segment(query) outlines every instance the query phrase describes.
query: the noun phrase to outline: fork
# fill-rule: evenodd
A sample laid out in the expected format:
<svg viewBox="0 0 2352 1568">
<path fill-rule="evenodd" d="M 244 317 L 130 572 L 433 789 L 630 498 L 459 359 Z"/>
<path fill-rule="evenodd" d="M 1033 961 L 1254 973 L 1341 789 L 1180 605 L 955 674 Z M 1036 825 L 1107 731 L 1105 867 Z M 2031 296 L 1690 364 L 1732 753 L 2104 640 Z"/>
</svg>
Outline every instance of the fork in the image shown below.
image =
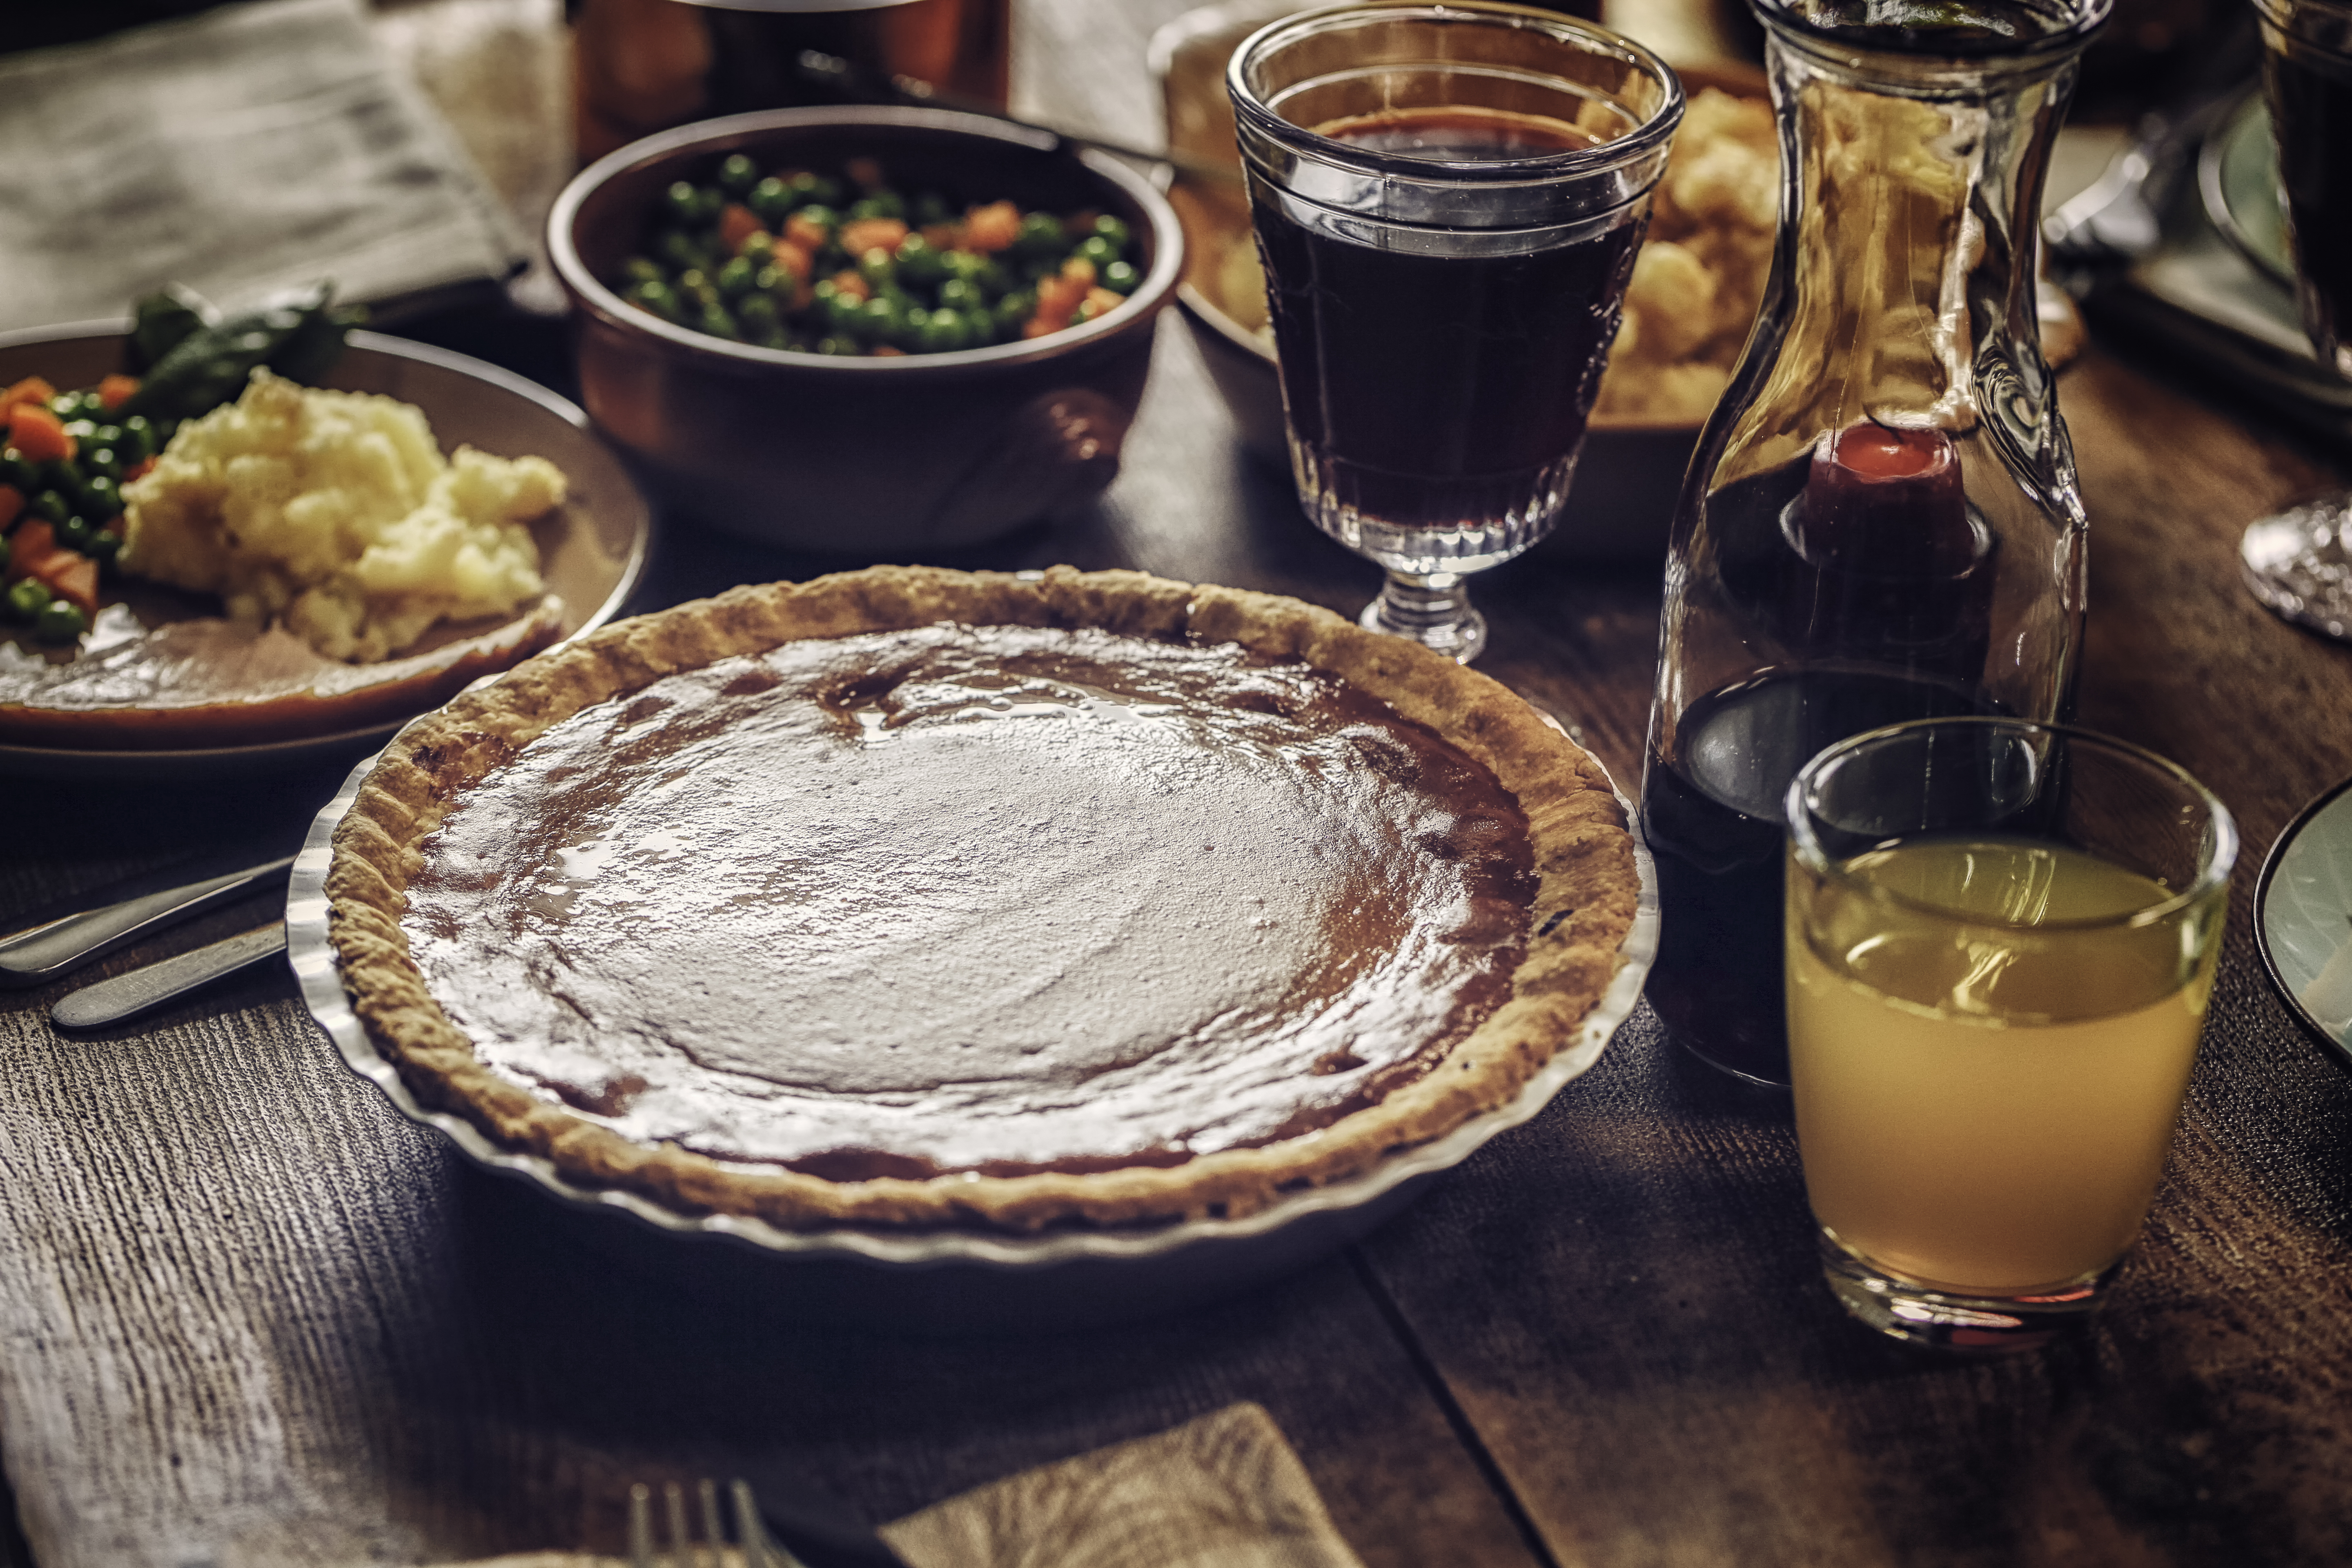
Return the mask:
<svg viewBox="0 0 2352 1568">
<path fill-rule="evenodd" d="M 696 1486 L 703 1541 L 698 1549 L 689 1528 L 685 1488 L 674 1481 L 662 1487 L 668 1547 L 667 1556 L 656 1556 L 654 1547 L 653 1489 L 642 1482 L 630 1487 L 629 1538 L 631 1568 L 724 1568 L 726 1535 L 721 1521 L 717 1482 L 706 1478 Z M 740 1478 L 730 1484 L 730 1495 L 743 1568 L 806 1568 L 800 1559 L 783 1545 L 768 1539 L 751 1486 Z"/>
</svg>

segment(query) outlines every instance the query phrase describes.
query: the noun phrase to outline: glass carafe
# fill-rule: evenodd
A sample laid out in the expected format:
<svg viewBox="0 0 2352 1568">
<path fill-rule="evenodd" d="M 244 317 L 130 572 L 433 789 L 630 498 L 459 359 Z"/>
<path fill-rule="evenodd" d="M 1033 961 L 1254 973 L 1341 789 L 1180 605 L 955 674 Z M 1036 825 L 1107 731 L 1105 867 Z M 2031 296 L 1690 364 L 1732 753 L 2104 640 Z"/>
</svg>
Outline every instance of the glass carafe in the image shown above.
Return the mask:
<svg viewBox="0 0 2352 1568">
<path fill-rule="evenodd" d="M 1662 947 L 1647 989 L 1672 1037 L 1718 1067 L 1761 1082 L 1784 1084 L 1782 797 L 1801 764 L 1837 739 L 1898 721 L 1974 712 L 2063 719 L 2071 706 L 2084 611 L 2085 521 L 2068 439 L 2035 332 L 2037 218 L 2046 162 L 2086 43 L 2109 0 L 1749 0 L 1765 25 L 1782 159 L 1782 196 L 1771 277 L 1747 352 L 1697 445 L 1673 532 L 1642 809 L 1663 903 Z"/>
</svg>

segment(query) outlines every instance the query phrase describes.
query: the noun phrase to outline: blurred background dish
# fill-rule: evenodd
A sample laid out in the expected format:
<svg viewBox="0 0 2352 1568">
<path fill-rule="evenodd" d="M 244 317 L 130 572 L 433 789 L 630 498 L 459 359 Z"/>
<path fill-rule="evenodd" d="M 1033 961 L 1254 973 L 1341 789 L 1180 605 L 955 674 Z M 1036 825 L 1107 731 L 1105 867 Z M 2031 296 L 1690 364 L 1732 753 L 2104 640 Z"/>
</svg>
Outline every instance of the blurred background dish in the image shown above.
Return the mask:
<svg viewBox="0 0 2352 1568">
<path fill-rule="evenodd" d="M 1155 315 L 1174 295 L 1185 243 L 1173 210 L 1140 174 L 1108 155 L 1067 148 L 1052 135 L 965 113 L 866 106 L 767 110 L 677 128 L 626 147 L 586 169 L 561 195 L 550 220 L 551 257 L 572 306 L 579 384 L 590 419 L 631 458 L 656 497 L 690 519 L 765 544 L 829 554 L 912 555 L 970 545 L 1085 507 L 1110 483 L 1149 370 Z M 854 159 L 872 159 L 894 184 L 1057 213 L 1092 210 L 1121 217 L 1134 234 L 1140 279 L 1117 310 L 1049 336 L 949 353 L 856 359 L 763 348 L 690 331 L 623 301 L 613 285 L 646 236 L 662 193 L 679 178 L 702 178 L 735 152 L 760 164 L 838 171 Z"/>
<path fill-rule="evenodd" d="M 2337 1066 L 2352 1071 L 2352 780 L 2344 781 L 2309 804 L 2281 836 L 2263 865 L 2256 888 L 2253 926 L 2265 971 L 2293 1016 Z"/>
</svg>

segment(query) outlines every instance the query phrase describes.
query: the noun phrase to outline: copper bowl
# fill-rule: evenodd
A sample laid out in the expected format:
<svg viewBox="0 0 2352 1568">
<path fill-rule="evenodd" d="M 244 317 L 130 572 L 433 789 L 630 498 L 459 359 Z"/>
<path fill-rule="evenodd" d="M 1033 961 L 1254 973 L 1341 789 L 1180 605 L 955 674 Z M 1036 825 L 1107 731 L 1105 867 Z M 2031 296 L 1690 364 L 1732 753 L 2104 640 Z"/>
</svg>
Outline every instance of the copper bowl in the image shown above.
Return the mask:
<svg viewBox="0 0 2352 1568">
<path fill-rule="evenodd" d="M 550 256 L 572 302 L 582 401 L 598 431 L 623 451 L 656 499 L 677 512 L 773 547 L 875 559 L 967 546 L 1085 507 L 1110 483 L 1149 370 L 1155 315 L 1171 300 L 1183 268 L 1183 233 L 1167 202 L 1140 176 L 1108 155 L 1066 148 L 1054 137 L 986 118 L 929 109 L 846 107 L 769 110 L 691 124 L 635 142 L 589 166 L 562 191 L 549 217 Z M 1036 340 L 944 353 L 854 359 L 773 350 L 719 339 L 670 324 L 624 302 L 606 283 L 640 246 L 661 192 L 740 150 L 765 165 L 838 169 L 854 156 L 877 159 L 896 184 L 945 186 L 974 197 L 1061 212 L 1097 208 L 1125 219 L 1143 247 L 1142 280 L 1124 304 L 1095 321 Z"/>
</svg>

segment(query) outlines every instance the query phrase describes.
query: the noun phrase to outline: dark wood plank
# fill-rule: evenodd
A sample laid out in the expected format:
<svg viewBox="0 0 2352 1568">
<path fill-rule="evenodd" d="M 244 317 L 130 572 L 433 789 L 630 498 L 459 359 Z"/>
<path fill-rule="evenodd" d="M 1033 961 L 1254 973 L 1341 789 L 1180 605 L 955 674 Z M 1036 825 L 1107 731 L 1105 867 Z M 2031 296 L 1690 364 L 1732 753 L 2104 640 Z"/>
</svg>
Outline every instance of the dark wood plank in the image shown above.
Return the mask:
<svg viewBox="0 0 2352 1568">
<path fill-rule="evenodd" d="M 1906 1353 L 1845 1321 L 1820 1281 L 1786 1102 L 1738 1091 L 1672 1048 L 1644 1009 L 1595 1071 L 1368 1247 L 1374 1266 L 1563 1563 L 2332 1563 L 2352 1553 L 2352 1083 L 2296 1034 L 2262 978 L 2246 926 L 2252 876 L 2266 846 L 2303 799 L 2352 770 L 2352 652 L 2276 623 L 2239 585 L 2233 549 L 2246 521 L 2335 477 L 2311 457 L 2095 353 L 2063 385 L 2095 532 L 2082 718 L 2176 756 L 2225 796 L 2247 835 L 2221 980 L 2171 1170 L 2143 1241 L 2095 1336 L 2082 1346 L 1993 1366 L 1947 1363 Z M 1623 637 L 1589 701 L 1612 741 L 1649 664 Z"/>
</svg>

